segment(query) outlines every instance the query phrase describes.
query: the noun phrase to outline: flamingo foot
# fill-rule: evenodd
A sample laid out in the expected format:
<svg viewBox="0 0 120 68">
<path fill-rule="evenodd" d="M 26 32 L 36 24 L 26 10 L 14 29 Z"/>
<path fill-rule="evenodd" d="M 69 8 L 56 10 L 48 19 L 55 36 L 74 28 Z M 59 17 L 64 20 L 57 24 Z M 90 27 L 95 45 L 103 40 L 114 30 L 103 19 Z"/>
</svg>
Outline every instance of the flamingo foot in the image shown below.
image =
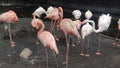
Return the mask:
<svg viewBox="0 0 120 68">
<path fill-rule="evenodd" d="M 64 65 L 68 64 L 68 62 L 64 61 L 66 62 L 61 63 Z"/>
<path fill-rule="evenodd" d="M 96 55 L 100 55 L 102 54 L 98 51 L 97 50 Z"/>
<path fill-rule="evenodd" d="M 81 56 L 86 56 L 82 53 L 80 53 Z"/>
<path fill-rule="evenodd" d="M 15 42 L 11 42 L 11 47 L 14 47 L 15 46 Z"/>
<path fill-rule="evenodd" d="M 90 57 L 90 54 L 87 54 L 84 56 L 89 57 Z"/>
</svg>

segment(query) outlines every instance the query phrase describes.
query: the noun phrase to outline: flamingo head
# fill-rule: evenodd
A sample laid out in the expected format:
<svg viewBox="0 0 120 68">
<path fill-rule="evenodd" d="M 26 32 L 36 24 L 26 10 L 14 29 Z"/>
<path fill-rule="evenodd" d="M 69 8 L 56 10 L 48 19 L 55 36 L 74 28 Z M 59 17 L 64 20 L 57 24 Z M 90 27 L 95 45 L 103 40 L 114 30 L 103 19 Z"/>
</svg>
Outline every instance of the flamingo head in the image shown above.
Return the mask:
<svg viewBox="0 0 120 68">
<path fill-rule="evenodd" d="M 38 25 L 37 24 L 39 20 L 39 19 L 34 18 L 31 23 L 33 27 L 34 28 L 39 29 Z"/>
<path fill-rule="evenodd" d="M 43 13 L 46 13 L 46 11 L 43 7 L 39 7 L 39 8 L 35 10 L 32 14 L 34 16 L 36 16 L 40 18 Z"/>
<path fill-rule="evenodd" d="M 13 14 L 13 22 L 18 22 L 19 20 L 17 15 L 14 11 L 10 10 L 8 12 Z"/>
<path fill-rule="evenodd" d="M 46 12 L 46 14 L 49 14 L 54 12 L 56 8 L 55 8 L 51 6 L 49 7 L 48 8 Z"/>
<path fill-rule="evenodd" d="M 79 10 L 75 10 L 71 13 L 74 15 L 75 19 L 79 19 L 81 16 L 81 11 Z"/>
<path fill-rule="evenodd" d="M 85 13 L 85 17 L 88 19 L 89 19 L 93 16 L 91 11 L 89 10 L 88 9 Z"/>
</svg>

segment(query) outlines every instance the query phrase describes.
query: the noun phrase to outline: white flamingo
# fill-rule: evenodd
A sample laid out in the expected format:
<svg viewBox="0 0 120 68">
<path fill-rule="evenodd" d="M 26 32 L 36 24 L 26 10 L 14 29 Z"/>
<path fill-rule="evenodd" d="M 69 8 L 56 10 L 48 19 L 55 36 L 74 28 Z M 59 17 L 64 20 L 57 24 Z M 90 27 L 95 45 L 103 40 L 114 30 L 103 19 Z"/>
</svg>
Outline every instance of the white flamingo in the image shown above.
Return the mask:
<svg viewBox="0 0 120 68">
<path fill-rule="evenodd" d="M 89 29 L 91 28 L 91 31 L 96 33 L 100 33 L 100 32 L 106 31 L 109 27 L 110 26 L 111 20 L 112 19 L 111 16 L 109 14 L 103 14 L 99 17 L 99 19 L 98 19 L 98 29 L 97 30 L 95 29 L 95 22 L 93 20 L 87 20 L 87 22 L 91 22 L 93 26 L 93 29 L 89 26 L 90 28 Z M 101 53 L 100 53 L 100 46 L 101 44 L 100 45 L 101 35 L 99 36 L 99 44 L 98 44 L 97 52 L 96 52 L 96 55 L 100 55 Z M 86 30 L 84 29 L 85 31 L 82 30 L 82 32 L 84 32 L 84 34 L 82 33 L 82 37 L 84 39 L 84 37 L 91 33 L 89 30 Z M 87 26 L 86 29 L 88 28 Z M 87 24 L 88 25 L 88 24 Z M 85 28 L 85 27 L 84 27 Z M 87 33 L 88 32 L 88 33 Z"/>
</svg>

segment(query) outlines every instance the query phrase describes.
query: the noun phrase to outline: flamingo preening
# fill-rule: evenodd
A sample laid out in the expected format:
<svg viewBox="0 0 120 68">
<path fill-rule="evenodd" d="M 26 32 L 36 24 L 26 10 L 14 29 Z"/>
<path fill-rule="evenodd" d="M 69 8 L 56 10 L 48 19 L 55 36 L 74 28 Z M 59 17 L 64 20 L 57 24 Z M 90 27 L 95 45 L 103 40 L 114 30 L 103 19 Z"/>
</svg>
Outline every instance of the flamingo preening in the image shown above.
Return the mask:
<svg viewBox="0 0 120 68">
<path fill-rule="evenodd" d="M 37 35 L 42 44 L 44 45 L 46 54 L 46 58 L 47 62 L 46 61 L 47 67 L 48 68 L 48 53 L 46 47 L 48 47 L 52 50 L 53 50 L 54 55 L 56 60 L 56 64 L 57 64 L 57 60 L 56 55 L 57 54 L 59 54 L 58 48 L 57 47 L 56 42 L 52 34 L 48 31 L 44 31 L 45 27 L 45 25 L 44 25 L 42 20 L 38 19 L 36 19 L 34 18 L 31 23 L 33 27 L 37 28 L 38 30 L 40 26 L 42 28 L 38 31 Z M 56 51 L 56 54 L 55 53 Z M 58 68 L 58 65 L 57 66 Z"/>
<path fill-rule="evenodd" d="M 56 23 L 57 25 L 57 29 L 59 29 L 60 16 L 62 13 L 63 15 L 62 9 L 60 7 L 56 8 L 54 6 L 54 9 L 51 5 L 47 10 L 46 17 L 44 18 L 48 18 L 52 20 L 51 25 L 50 32 L 53 32 L 54 37 L 55 35 L 56 40 L 60 40 L 56 37 L 54 30 L 53 30 Z"/>
<path fill-rule="evenodd" d="M 18 22 L 19 18 L 18 20 L 17 14 L 12 10 L 10 10 L 6 12 L 1 14 L 0 17 L 0 22 L 4 22 L 8 23 L 8 30 L 10 39 L 11 47 L 14 47 L 15 45 L 15 43 L 12 39 L 12 37 L 10 25 L 11 23 L 15 23 Z"/>
<path fill-rule="evenodd" d="M 34 19 L 36 16 L 40 18 L 43 13 L 47 14 L 46 13 L 46 10 L 42 7 L 41 6 L 39 7 L 32 13 Z"/>
</svg>

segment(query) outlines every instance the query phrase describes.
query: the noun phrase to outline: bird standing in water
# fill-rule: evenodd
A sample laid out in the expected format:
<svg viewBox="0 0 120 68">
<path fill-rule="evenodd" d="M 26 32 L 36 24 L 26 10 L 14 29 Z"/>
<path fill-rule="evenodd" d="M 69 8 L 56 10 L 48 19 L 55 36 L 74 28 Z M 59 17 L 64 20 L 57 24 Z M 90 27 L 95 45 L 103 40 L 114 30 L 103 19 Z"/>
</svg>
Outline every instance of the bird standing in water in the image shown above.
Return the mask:
<svg viewBox="0 0 120 68">
<path fill-rule="evenodd" d="M 0 17 L 0 22 L 4 22 L 8 23 L 8 30 L 10 39 L 11 47 L 14 47 L 15 45 L 15 43 L 12 39 L 12 37 L 10 25 L 11 23 L 15 23 L 18 22 L 19 19 L 18 18 L 15 12 L 11 10 L 10 10 L 6 12 L 1 14 Z"/>
<path fill-rule="evenodd" d="M 46 53 L 46 57 L 47 63 L 46 61 L 47 67 L 48 68 L 48 53 L 46 47 L 48 47 L 52 50 L 53 50 L 54 55 L 56 60 L 56 64 L 57 64 L 57 60 L 56 55 L 57 54 L 59 54 L 58 50 L 55 39 L 54 38 L 52 34 L 48 31 L 44 31 L 45 27 L 45 25 L 44 25 L 42 20 L 34 18 L 31 23 L 33 27 L 37 28 L 38 30 L 40 26 L 42 28 L 38 31 L 37 35 L 42 44 L 44 45 Z M 56 54 L 55 53 L 56 51 Z M 57 66 L 58 68 L 58 65 Z"/>
</svg>

